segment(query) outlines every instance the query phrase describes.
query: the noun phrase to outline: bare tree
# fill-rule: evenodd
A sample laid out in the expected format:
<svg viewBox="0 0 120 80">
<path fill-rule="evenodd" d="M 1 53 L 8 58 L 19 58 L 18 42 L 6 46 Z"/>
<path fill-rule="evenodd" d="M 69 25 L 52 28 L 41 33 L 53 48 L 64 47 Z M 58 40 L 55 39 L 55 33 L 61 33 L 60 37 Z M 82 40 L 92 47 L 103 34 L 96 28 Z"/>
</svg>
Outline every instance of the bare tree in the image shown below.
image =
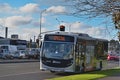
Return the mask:
<svg viewBox="0 0 120 80">
<path fill-rule="evenodd" d="M 71 2 L 72 2 L 73 5 L 70 5 L 76 9 L 77 10 L 73 13 L 76 15 L 80 15 L 84 13 L 85 14 L 95 16 L 105 15 L 110 16 L 108 15 L 114 14 L 112 13 L 116 11 L 116 7 L 117 9 L 120 8 L 120 0 L 65 0 Z"/>
<path fill-rule="evenodd" d="M 69 5 L 75 9 L 75 11 L 71 14 L 77 16 L 86 15 L 90 17 L 96 17 L 105 15 L 106 16 L 111 16 L 113 18 L 113 22 L 114 22 L 116 28 L 119 29 L 120 29 L 120 0 L 65 0 L 68 2 L 72 2 L 72 5 Z"/>
</svg>

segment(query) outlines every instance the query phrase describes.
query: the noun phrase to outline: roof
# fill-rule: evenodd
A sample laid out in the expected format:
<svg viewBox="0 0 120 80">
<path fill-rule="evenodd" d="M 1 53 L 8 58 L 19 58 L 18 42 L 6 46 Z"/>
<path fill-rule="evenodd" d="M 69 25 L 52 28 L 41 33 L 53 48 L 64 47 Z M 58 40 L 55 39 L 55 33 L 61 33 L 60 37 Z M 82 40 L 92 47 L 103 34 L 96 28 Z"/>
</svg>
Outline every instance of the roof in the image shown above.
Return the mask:
<svg viewBox="0 0 120 80">
<path fill-rule="evenodd" d="M 79 33 L 67 32 L 54 32 L 56 33 L 52 33 L 50 34 L 57 35 L 66 35 L 78 37 L 78 38 L 88 40 L 92 40 L 105 41 L 109 41 L 105 39 L 95 38 L 94 38 L 85 33 Z M 49 35 L 49 34 L 48 33 L 48 35 Z"/>
</svg>

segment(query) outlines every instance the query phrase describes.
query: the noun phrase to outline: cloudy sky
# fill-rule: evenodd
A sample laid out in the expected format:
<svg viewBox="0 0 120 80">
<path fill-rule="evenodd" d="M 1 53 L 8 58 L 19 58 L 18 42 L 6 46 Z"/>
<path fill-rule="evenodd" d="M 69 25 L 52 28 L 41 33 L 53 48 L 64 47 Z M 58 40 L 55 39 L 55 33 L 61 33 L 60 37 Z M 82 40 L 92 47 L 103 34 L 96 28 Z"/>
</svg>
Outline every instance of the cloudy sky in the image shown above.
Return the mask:
<svg viewBox="0 0 120 80">
<path fill-rule="evenodd" d="M 66 31 L 69 32 L 69 31 L 73 32 L 86 33 L 93 37 L 108 39 L 108 40 L 113 39 L 117 39 L 117 32 L 114 28 L 112 24 L 110 24 L 110 18 L 107 17 L 103 18 L 98 17 L 100 18 L 89 19 L 84 16 L 78 17 L 77 17 L 70 15 L 66 15 L 74 10 L 71 7 L 65 6 L 69 3 L 62 2 L 65 0 L 0 0 L 0 36 L 4 37 L 5 35 L 5 27 L 8 27 L 8 36 L 10 39 L 10 35 L 14 34 L 18 34 L 20 39 L 30 40 L 28 39 L 32 38 L 33 40 L 34 36 L 38 37 L 40 30 L 40 20 L 41 20 L 41 27 L 42 27 L 41 31 L 43 32 L 55 30 L 59 29 L 59 25 L 61 25 L 61 24 L 66 26 Z M 40 19 L 40 15 L 42 14 L 42 18 Z M 71 4 L 70 2 L 69 4 Z"/>
</svg>

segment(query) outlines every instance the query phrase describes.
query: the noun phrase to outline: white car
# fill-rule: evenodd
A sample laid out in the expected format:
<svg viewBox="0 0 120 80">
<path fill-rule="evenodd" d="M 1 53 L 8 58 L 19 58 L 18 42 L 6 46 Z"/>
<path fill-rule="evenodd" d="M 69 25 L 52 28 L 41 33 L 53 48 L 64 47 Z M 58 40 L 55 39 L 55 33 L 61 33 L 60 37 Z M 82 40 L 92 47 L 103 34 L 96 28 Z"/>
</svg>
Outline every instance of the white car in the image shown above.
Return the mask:
<svg viewBox="0 0 120 80">
<path fill-rule="evenodd" d="M 24 50 L 18 50 L 20 51 L 16 51 L 14 54 L 14 58 L 21 58 L 19 59 L 23 58 L 26 58 L 26 51 Z"/>
</svg>

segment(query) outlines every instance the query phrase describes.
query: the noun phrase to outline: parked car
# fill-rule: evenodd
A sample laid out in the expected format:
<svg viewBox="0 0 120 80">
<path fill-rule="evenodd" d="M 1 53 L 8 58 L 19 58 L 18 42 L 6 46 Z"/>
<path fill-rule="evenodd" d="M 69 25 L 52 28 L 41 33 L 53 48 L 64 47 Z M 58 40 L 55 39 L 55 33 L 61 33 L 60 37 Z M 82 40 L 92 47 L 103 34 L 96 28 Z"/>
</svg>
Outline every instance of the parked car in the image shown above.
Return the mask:
<svg viewBox="0 0 120 80">
<path fill-rule="evenodd" d="M 29 59 L 31 58 L 35 58 L 34 57 L 35 52 L 33 51 L 27 51 L 26 57 Z"/>
<path fill-rule="evenodd" d="M 108 60 L 117 60 L 118 61 L 120 56 L 118 55 L 120 54 L 108 54 L 107 59 Z"/>
<path fill-rule="evenodd" d="M 24 50 L 19 50 L 14 53 L 14 58 L 20 58 L 18 59 L 26 58 L 26 56 L 27 52 Z"/>
<path fill-rule="evenodd" d="M 40 58 L 40 50 L 39 50 L 36 48 L 32 48 L 28 50 L 26 56 L 27 58 L 31 58 L 38 59 Z"/>
</svg>

